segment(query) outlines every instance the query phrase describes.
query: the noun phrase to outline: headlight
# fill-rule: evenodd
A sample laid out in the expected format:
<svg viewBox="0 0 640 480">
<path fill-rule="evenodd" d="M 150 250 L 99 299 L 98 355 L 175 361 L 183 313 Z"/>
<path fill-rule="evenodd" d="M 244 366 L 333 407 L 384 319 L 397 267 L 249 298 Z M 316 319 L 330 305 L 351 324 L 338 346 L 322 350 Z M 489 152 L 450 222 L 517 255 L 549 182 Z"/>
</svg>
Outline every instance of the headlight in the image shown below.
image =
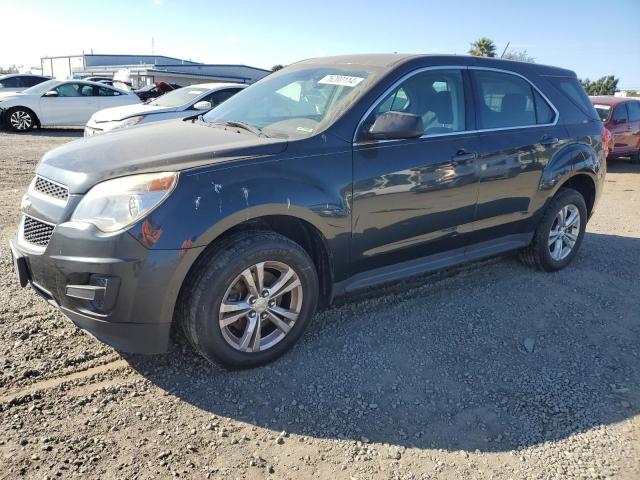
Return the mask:
<svg viewBox="0 0 640 480">
<path fill-rule="evenodd" d="M 144 120 L 144 115 L 139 115 L 137 116 L 131 117 L 123 120 L 119 122 L 115 125 L 113 129 L 117 129 L 128 128 L 135 125 L 141 121 L 143 118 Z"/>
<path fill-rule="evenodd" d="M 159 205 L 174 190 L 179 174 L 175 172 L 160 172 L 162 173 L 143 174 L 128 176 L 102 182 L 93 187 L 83 198 L 76 208 L 72 216 L 71 221 L 91 223 L 104 232 L 114 232 L 122 229 L 142 218 Z"/>
</svg>

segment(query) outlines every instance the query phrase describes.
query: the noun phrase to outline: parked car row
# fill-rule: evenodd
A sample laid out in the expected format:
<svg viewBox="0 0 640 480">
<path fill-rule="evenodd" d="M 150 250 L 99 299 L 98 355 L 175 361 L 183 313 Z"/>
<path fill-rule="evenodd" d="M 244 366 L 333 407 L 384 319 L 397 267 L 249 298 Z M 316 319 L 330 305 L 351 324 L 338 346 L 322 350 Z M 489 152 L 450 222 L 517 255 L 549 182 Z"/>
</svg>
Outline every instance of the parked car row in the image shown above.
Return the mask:
<svg viewBox="0 0 640 480">
<path fill-rule="evenodd" d="M 77 80 L 62 81 L 56 80 L 48 80 L 21 92 L 0 93 L 0 119 L 10 128 L 17 132 L 25 132 L 35 127 L 66 126 L 85 126 L 85 135 L 91 135 L 115 129 L 129 127 L 137 124 L 173 118 L 180 118 L 209 110 L 244 88 L 245 84 L 218 83 L 204 84 L 175 90 L 146 104 L 141 104 L 141 100 L 135 92 L 122 90 L 103 83 Z"/>
<path fill-rule="evenodd" d="M 392 54 L 330 57 L 297 62 L 262 79 L 193 121 L 166 120 L 71 142 L 47 153 L 37 167 L 36 175 L 22 202 L 22 221 L 10 247 L 21 286 L 31 286 L 81 328 L 121 350 L 144 353 L 166 352 L 173 325 L 180 327 L 195 350 L 214 363 L 234 368 L 262 365 L 282 355 L 299 339 L 319 305 L 329 305 L 336 296 L 509 251 L 519 251 L 525 264 L 548 272 L 565 268 L 576 256 L 605 182 L 607 132 L 574 72 L 556 67 L 476 57 Z M 148 116 L 169 114 L 161 105 L 132 105 L 93 116 L 93 125 L 144 122 Z M 187 103 L 196 114 L 207 93 L 188 86 L 159 98 L 177 111 Z"/>
</svg>

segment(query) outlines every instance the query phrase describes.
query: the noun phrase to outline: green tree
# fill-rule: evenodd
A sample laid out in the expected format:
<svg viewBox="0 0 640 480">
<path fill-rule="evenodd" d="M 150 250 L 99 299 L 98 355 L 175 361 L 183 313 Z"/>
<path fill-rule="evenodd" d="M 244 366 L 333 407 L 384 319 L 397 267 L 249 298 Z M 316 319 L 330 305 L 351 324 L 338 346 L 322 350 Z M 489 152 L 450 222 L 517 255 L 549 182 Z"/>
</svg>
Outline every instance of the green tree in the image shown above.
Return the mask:
<svg viewBox="0 0 640 480">
<path fill-rule="evenodd" d="M 281 64 L 276 64 L 278 65 L 274 65 L 271 69 L 272 72 L 275 72 L 284 68 L 285 67 Z"/>
<path fill-rule="evenodd" d="M 531 63 L 535 63 L 535 58 L 530 56 L 526 50 L 521 51 L 515 51 L 507 52 L 502 58 L 509 60 Z"/>
<path fill-rule="evenodd" d="M 471 55 L 475 56 L 492 57 L 496 57 L 496 47 L 492 40 L 486 37 L 482 37 L 471 44 L 471 49 L 467 52 Z"/>
<path fill-rule="evenodd" d="M 617 87 L 619 80 L 613 75 L 610 75 L 599 78 L 598 80 L 592 81 L 587 78 L 580 81 L 586 91 L 588 95 L 594 96 L 599 95 L 613 95 L 619 90 Z"/>
<path fill-rule="evenodd" d="M 19 73 L 18 67 L 14 64 L 9 67 L 5 68 L 6 67 L 0 67 L 0 74 L 8 74 Z"/>
</svg>

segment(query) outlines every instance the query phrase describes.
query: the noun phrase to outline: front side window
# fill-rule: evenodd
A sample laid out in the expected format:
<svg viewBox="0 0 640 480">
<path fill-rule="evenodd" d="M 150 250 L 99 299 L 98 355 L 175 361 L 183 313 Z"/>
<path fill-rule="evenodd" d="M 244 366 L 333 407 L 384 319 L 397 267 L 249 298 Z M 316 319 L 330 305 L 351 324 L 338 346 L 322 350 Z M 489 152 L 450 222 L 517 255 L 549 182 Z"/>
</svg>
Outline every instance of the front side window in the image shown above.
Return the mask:
<svg viewBox="0 0 640 480">
<path fill-rule="evenodd" d="M 465 131 L 464 88 L 461 70 L 428 70 L 412 76 L 403 82 L 383 99 L 362 124 L 364 131 L 372 126 L 378 116 L 389 111 L 414 114 L 421 118 L 423 127 L 424 135 L 432 135 Z"/>
<path fill-rule="evenodd" d="M 230 98 L 242 89 L 226 89 L 224 90 L 216 91 L 202 99 L 203 101 L 207 101 L 211 103 L 212 107 L 214 107 L 222 103 Z"/>
<path fill-rule="evenodd" d="M 316 134 L 329 126 L 356 101 L 372 82 L 379 68 L 366 66 L 347 64 L 343 67 L 331 66 L 321 66 L 296 69 L 270 75 L 250 87 L 235 95 L 205 115 L 203 121 L 214 124 L 223 124 L 227 122 L 241 122 L 261 129 L 264 134 L 269 136 L 302 138 Z"/>
<path fill-rule="evenodd" d="M 640 121 L 640 101 L 631 101 L 627 103 L 627 108 L 630 122 L 636 122 Z"/>
<path fill-rule="evenodd" d="M 83 85 L 76 83 L 68 83 L 58 86 L 56 89 L 59 97 L 77 97 L 82 96 L 81 90 Z"/>
<path fill-rule="evenodd" d="M 622 103 L 614 107 L 613 116 L 613 120 L 615 124 L 620 124 L 628 122 L 628 115 L 627 111 L 626 104 Z"/>
<path fill-rule="evenodd" d="M 515 75 L 500 72 L 477 70 L 473 70 L 472 74 L 475 80 L 476 88 L 476 117 L 479 129 L 509 128 L 552 123 L 555 115 L 552 109 L 537 91 L 524 79 Z"/>
</svg>

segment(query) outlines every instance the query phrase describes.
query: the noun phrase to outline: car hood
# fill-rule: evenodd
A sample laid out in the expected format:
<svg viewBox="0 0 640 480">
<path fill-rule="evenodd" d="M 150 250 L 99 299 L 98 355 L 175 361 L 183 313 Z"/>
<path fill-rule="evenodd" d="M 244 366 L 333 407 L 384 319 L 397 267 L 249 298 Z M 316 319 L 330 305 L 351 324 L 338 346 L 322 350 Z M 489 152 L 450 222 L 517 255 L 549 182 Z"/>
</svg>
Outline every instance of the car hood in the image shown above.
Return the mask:
<svg viewBox="0 0 640 480">
<path fill-rule="evenodd" d="M 67 186 L 71 194 L 82 194 L 101 181 L 132 174 L 165 171 L 174 171 L 244 159 L 274 155 L 287 149 L 287 140 L 259 137 L 250 132 L 218 126 L 209 126 L 198 121 L 168 120 L 112 132 L 107 135 L 83 138 L 54 149 L 45 154 L 36 170 L 38 174 Z"/>
<path fill-rule="evenodd" d="M 25 94 L 21 92 L 12 91 L 6 92 L 2 92 L 0 89 L 0 101 L 8 99 L 12 97 L 17 97 L 24 96 Z"/>
<path fill-rule="evenodd" d="M 119 121 L 129 117 L 151 113 L 171 112 L 176 110 L 180 107 L 173 107 L 167 108 L 158 106 L 146 105 L 138 103 L 135 104 L 108 108 L 97 112 L 93 116 L 93 120 L 97 123 L 115 121 Z"/>
</svg>

